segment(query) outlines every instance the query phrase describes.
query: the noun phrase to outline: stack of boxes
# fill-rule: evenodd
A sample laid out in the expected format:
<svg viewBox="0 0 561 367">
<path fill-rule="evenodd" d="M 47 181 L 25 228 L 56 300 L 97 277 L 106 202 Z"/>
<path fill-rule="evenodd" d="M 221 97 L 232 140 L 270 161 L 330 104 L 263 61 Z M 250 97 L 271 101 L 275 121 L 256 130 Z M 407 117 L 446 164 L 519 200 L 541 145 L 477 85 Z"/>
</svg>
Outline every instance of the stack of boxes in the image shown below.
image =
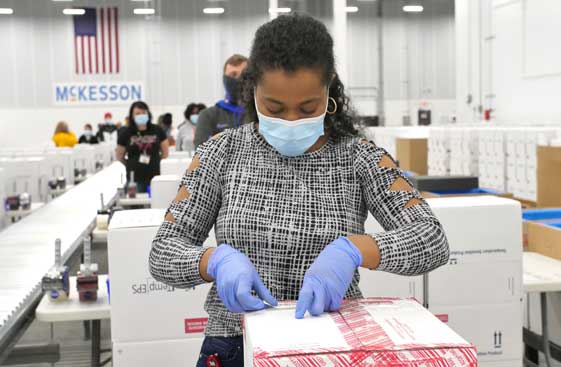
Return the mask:
<svg viewBox="0 0 561 367">
<path fill-rule="evenodd" d="M 160 164 L 160 170 L 162 175 L 178 175 L 183 176 L 185 172 L 191 163 L 191 158 L 168 158 L 162 160 Z"/>
<path fill-rule="evenodd" d="M 537 201 L 537 146 L 548 146 L 556 137 L 557 131 L 553 128 L 510 128 L 506 133 L 507 159 L 507 171 L 506 175 L 507 191 L 513 193 L 515 197 L 526 200 L 533 201 Z"/>
<path fill-rule="evenodd" d="M 450 175 L 450 164 L 451 166 L 450 147 L 451 143 L 450 138 L 450 128 L 431 128 L 428 145 L 428 174 L 431 176 L 445 176 Z"/>
<path fill-rule="evenodd" d="M 506 183 L 506 160 L 505 133 L 504 129 L 488 127 L 479 129 L 478 134 L 479 160 L 479 177 L 480 187 L 492 189 L 502 192 L 507 192 Z"/>
<path fill-rule="evenodd" d="M 192 289 L 181 289 L 166 285 L 153 279 L 149 272 L 148 261 L 153 239 L 164 218 L 165 210 L 145 209 L 146 210 L 122 211 L 115 213 L 109 226 L 108 243 L 109 274 L 111 290 L 111 334 L 113 346 L 113 366 L 118 367 L 144 367 L 161 365 L 164 360 L 166 366 L 195 366 L 204 337 L 203 332 L 209 316 L 204 312 L 204 303 L 211 284 L 205 284 Z M 212 230 L 205 245 L 216 246 L 214 234 Z"/>
<path fill-rule="evenodd" d="M 4 180 L 5 193 L 7 196 L 14 195 L 18 195 L 24 193 L 29 193 L 33 202 L 45 202 L 47 198 L 48 177 L 46 169 L 46 159 L 42 157 L 26 157 L 24 158 L 0 158 L 0 168 L 4 169 L 5 182 Z"/>
<path fill-rule="evenodd" d="M 479 172 L 479 152 L 478 129 L 474 128 L 450 128 L 450 175 L 467 176 L 478 176 Z"/>
<path fill-rule="evenodd" d="M 518 201 L 489 196 L 427 199 L 427 201 L 442 224 L 448 239 L 451 254 L 448 264 L 430 273 L 427 278 L 428 289 L 424 289 L 423 277 L 406 277 L 361 269 L 360 287 L 365 297 L 414 297 L 421 302 L 428 304 L 429 310 L 477 348 L 480 367 L 521 367 L 522 330 L 522 259 L 521 210 Z M 365 225 L 365 233 L 374 233 L 382 231 L 381 226 L 370 216 Z M 512 228 L 507 232 L 504 228 Z"/>
</svg>

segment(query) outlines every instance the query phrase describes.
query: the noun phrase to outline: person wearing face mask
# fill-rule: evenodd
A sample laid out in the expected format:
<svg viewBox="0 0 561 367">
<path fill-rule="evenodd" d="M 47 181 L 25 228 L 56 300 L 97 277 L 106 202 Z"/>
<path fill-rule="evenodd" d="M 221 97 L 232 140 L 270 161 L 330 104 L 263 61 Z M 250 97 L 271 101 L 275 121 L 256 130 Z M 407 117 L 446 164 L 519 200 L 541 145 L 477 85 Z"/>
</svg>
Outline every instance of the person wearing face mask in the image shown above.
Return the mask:
<svg viewBox="0 0 561 367">
<path fill-rule="evenodd" d="M 160 160 L 168 157 L 169 145 L 167 137 L 164 131 L 158 126 L 152 122 L 152 115 L 147 104 L 141 101 L 137 101 L 132 104 L 129 111 L 128 126 L 123 128 L 118 137 L 116 152 L 116 159 L 126 164 L 127 174 L 127 178 L 131 177 L 130 173 L 134 171 L 134 178 L 138 192 L 146 192 L 152 178 L 160 173 Z"/>
<path fill-rule="evenodd" d="M 84 127 L 84 133 L 80 136 L 79 140 L 79 144 L 97 144 L 99 143 L 97 137 L 93 134 L 93 130 L 92 125 L 88 123 Z"/>
<path fill-rule="evenodd" d="M 151 274 L 157 280 L 177 288 L 188 288 L 207 283 L 212 283 L 205 305 L 209 318 L 197 366 L 202 367 L 218 360 L 223 367 L 243 367 L 243 313 L 276 306 L 278 301 L 295 301 L 294 317 L 300 319 L 338 310 L 344 298 L 360 298 L 358 267 L 410 276 L 423 274 L 447 263 L 450 251 L 444 230 L 428 205 L 385 150 L 362 138 L 343 85 L 337 74 L 333 50 L 333 40 L 324 24 L 308 16 L 284 14 L 260 27 L 255 36 L 244 81 L 244 95 L 248 116 L 254 121 L 237 129 L 226 130 L 199 147 L 181 182 L 177 195 L 153 241 L 149 261 Z M 370 211 L 386 232 L 365 233 L 365 221 Z M 212 249 L 202 245 L 213 225 L 218 246 Z"/>
<path fill-rule="evenodd" d="M 197 124 L 200 114 L 206 107 L 203 103 L 196 104 L 191 102 L 187 107 L 184 112 L 184 116 L 185 120 L 178 127 L 176 146 L 176 151 L 183 151 L 190 152 L 194 151 L 194 146 L 193 142 L 195 134 Z"/>
<path fill-rule="evenodd" d="M 239 127 L 244 123 L 245 115 L 245 110 L 241 102 L 241 76 L 247 66 L 247 58 L 241 55 L 232 55 L 225 63 L 223 70 L 223 82 L 226 92 L 225 99 L 218 102 L 213 106 L 208 108 L 200 114 L 197 124 L 197 128 L 195 132 L 194 142 L 195 148 L 216 134 L 230 128 L 235 128 Z"/>
</svg>

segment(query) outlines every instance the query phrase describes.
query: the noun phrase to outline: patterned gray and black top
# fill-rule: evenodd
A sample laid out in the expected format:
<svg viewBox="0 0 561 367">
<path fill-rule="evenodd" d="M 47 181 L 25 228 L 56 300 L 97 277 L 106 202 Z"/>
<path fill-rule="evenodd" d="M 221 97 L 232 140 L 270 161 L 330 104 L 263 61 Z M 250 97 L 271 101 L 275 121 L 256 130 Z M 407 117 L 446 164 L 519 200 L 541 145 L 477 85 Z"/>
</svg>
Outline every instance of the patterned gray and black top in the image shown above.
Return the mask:
<svg viewBox="0 0 561 367">
<path fill-rule="evenodd" d="M 389 188 L 395 180 L 403 176 L 400 169 L 378 165 L 386 151 L 358 138 L 348 138 L 338 142 L 330 141 L 318 150 L 296 157 L 284 157 L 270 146 L 258 132 L 255 124 L 249 124 L 235 130 L 228 130 L 199 147 L 197 151 L 200 162 L 198 169 L 186 172 L 180 184 L 187 188 L 189 195 L 186 199 L 172 203 L 168 210 L 177 222 L 164 221 L 154 240 L 149 262 L 151 274 L 159 281 L 181 288 L 188 288 L 205 283 L 199 272 L 199 262 L 205 250 L 202 245 L 214 225 L 217 243 L 226 243 L 247 255 L 257 269 L 265 284 L 278 300 L 297 300 L 304 274 L 323 248 L 338 237 L 354 234 L 364 234 L 364 223 L 369 210 L 387 232 L 371 234 L 380 248 L 381 261 L 377 270 L 406 275 L 414 275 L 427 272 L 446 263 L 449 256 L 448 242 L 441 226 L 426 202 L 405 208 L 411 198 L 421 198 L 417 191 L 394 191 Z M 242 334 L 241 321 L 243 315 L 230 313 L 220 300 L 214 285 L 208 295 L 205 306 L 210 318 L 205 335 L 214 336 L 237 336 Z M 361 297 L 357 273 L 346 295 L 349 298 Z"/>
</svg>

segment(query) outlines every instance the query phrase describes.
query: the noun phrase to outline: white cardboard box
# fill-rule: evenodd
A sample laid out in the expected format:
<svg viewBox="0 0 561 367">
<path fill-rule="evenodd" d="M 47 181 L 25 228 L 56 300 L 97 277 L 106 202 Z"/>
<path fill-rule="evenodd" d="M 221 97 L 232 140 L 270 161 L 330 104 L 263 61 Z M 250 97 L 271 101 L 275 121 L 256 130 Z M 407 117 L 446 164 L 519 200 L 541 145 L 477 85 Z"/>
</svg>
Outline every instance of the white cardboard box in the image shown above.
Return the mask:
<svg viewBox="0 0 561 367">
<path fill-rule="evenodd" d="M 429 304 L 440 305 L 467 305 L 476 303 L 485 304 L 492 304 L 519 301 L 522 296 L 522 266 L 519 261 L 474 263 L 453 265 L 453 257 L 450 263 L 430 273 L 429 278 Z"/>
<path fill-rule="evenodd" d="M 477 366 L 476 350 L 462 338 L 442 323 L 414 300 L 378 299 L 369 299 L 344 303 L 339 312 L 324 314 L 318 317 L 307 316 L 304 320 L 295 320 L 293 304 L 273 309 L 246 314 L 244 321 L 244 366 L 269 366 L 273 365 L 301 367 L 314 366 L 391 366 L 395 367 L 417 365 L 422 360 L 427 366 L 427 354 L 431 360 L 452 367 L 468 366 L 473 367 Z"/>
<path fill-rule="evenodd" d="M 109 273 L 111 285 L 111 321 L 112 341 L 120 343 L 192 338 L 202 337 L 208 316 L 203 308 L 205 299 L 211 284 L 202 285 L 192 289 L 177 289 L 154 280 L 149 273 L 148 261 L 153 239 L 164 217 L 165 210 L 145 209 L 116 212 L 110 224 L 108 238 Z M 209 242 L 214 243 L 213 236 Z"/>
<path fill-rule="evenodd" d="M 423 301 L 423 277 L 419 276 L 413 277 L 403 276 L 361 268 L 359 269 L 360 277 L 359 287 L 364 297 L 368 298 L 373 297 L 413 298 L 422 303 Z"/>
<path fill-rule="evenodd" d="M 475 197 L 427 198 L 427 202 L 444 228 L 450 246 L 451 258 L 455 258 L 457 264 L 481 263 L 493 263 L 499 261 L 517 261 L 522 262 L 522 239 L 521 210 L 520 203 L 514 200 L 492 196 L 479 196 Z"/>
<path fill-rule="evenodd" d="M 154 177 L 151 182 L 151 208 L 158 209 L 167 209 L 175 197 L 177 193 L 181 179 L 181 176 L 177 175 L 160 175 Z"/>
<path fill-rule="evenodd" d="M 479 363 L 506 361 L 513 360 L 521 363 L 523 349 L 522 334 L 522 301 L 512 303 L 489 305 L 449 306 L 443 306 L 429 305 L 430 311 L 454 330 L 460 334 L 469 342 L 476 346 Z"/>
<path fill-rule="evenodd" d="M 182 176 L 189 167 L 191 162 L 191 158 L 168 158 L 162 160 L 160 164 L 160 175 L 178 175 Z"/>
<path fill-rule="evenodd" d="M 203 341 L 203 337 L 173 340 L 169 340 L 154 342 L 126 343 L 113 343 L 113 367 L 152 367 L 156 366 L 175 367 L 192 367 L 196 366 Z"/>
</svg>

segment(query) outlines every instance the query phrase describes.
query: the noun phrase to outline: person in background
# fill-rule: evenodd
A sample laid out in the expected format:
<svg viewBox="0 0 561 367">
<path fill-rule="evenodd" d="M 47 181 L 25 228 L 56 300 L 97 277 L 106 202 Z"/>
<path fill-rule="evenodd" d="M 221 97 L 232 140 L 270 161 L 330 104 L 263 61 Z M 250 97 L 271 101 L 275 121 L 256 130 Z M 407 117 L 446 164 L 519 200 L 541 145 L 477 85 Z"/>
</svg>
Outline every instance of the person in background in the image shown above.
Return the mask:
<svg viewBox="0 0 561 367">
<path fill-rule="evenodd" d="M 169 144 L 164 131 L 158 126 L 152 123 L 152 115 L 147 104 L 141 101 L 137 101 L 132 104 L 129 111 L 129 125 L 121 131 L 118 138 L 116 152 L 116 159 L 124 163 L 127 171 L 127 176 L 130 180 L 130 173 L 134 171 L 134 178 L 138 192 L 146 192 L 152 178 L 160 173 L 160 160 L 168 157 Z"/>
<path fill-rule="evenodd" d="M 176 145 L 176 141 L 175 136 L 177 136 L 177 130 L 171 125 L 173 125 L 173 121 L 172 114 L 170 113 L 166 113 L 162 115 L 161 116 L 161 126 L 165 133 L 168 138 L 169 144 L 170 146 L 174 146 Z"/>
<path fill-rule="evenodd" d="M 246 57 L 241 55 L 236 54 L 227 59 L 224 65 L 223 72 L 223 82 L 226 92 L 225 99 L 218 102 L 213 106 L 206 109 L 201 113 L 197 125 L 194 141 L 195 148 L 216 134 L 230 128 L 237 128 L 243 124 L 245 116 L 245 110 L 241 101 L 241 84 L 240 82 L 242 74 L 247 67 L 248 61 Z"/>
<path fill-rule="evenodd" d="M 59 121 L 56 126 L 54 135 L 52 139 L 56 146 L 57 147 L 74 147 L 78 143 L 78 139 L 76 138 L 75 134 L 69 131 L 68 124 L 63 121 Z"/>
<path fill-rule="evenodd" d="M 80 136 L 79 140 L 79 144 L 97 144 L 99 143 L 97 137 L 93 134 L 93 130 L 92 125 L 88 123 L 84 127 L 84 133 Z"/>
<path fill-rule="evenodd" d="M 198 104 L 192 103 L 189 104 L 184 112 L 184 116 L 185 120 L 178 126 L 178 130 L 176 142 L 176 150 L 190 152 L 194 151 L 194 146 L 193 142 L 195 134 L 196 127 L 200 114 L 206 107 L 204 104 L 200 103 Z"/>
<path fill-rule="evenodd" d="M 359 268 L 410 276 L 424 274 L 449 262 L 450 250 L 444 230 L 429 206 L 384 149 L 361 137 L 349 98 L 335 68 L 333 40 L 324 24 L 308 16 L 284 15 L 261 26 L 256 33 L 247 70 L 244 77 L 244 99 L 251 122 L 236 129 L 228 129 L 201 145 L 184 175 L 178 190 L 153 241 L 149 261 L 150 271 L 154 279 L 179 289 L 212 283 L 204 306 L 209 316 L 197 367 L 213 365 L 228 367 L 244 367 L 243 326 L 243 313 L 277 306 L 279 301 L 297 301 L 293 316 L 299 319 L 339 310 L 343 300 L 363 297 L 359 287 Z M 366 234 L 364 225 L 369 212 L 382 225 L 383 231 Z M 214 226 L 218 247 L 202 247 L 209 233 Z"/>
<path fill-rule="evenodd" d="M 98 139 L 99 142 L 101 142 L 112 139 L 111 138 L 111 136 L 117 129 L 116 125 L 113 122 L 112 115 L 109 111 L 104 114 L 104 122 L 99 124 L 98 125 L 98 131 L 96 135 Z"/>
</svg>

